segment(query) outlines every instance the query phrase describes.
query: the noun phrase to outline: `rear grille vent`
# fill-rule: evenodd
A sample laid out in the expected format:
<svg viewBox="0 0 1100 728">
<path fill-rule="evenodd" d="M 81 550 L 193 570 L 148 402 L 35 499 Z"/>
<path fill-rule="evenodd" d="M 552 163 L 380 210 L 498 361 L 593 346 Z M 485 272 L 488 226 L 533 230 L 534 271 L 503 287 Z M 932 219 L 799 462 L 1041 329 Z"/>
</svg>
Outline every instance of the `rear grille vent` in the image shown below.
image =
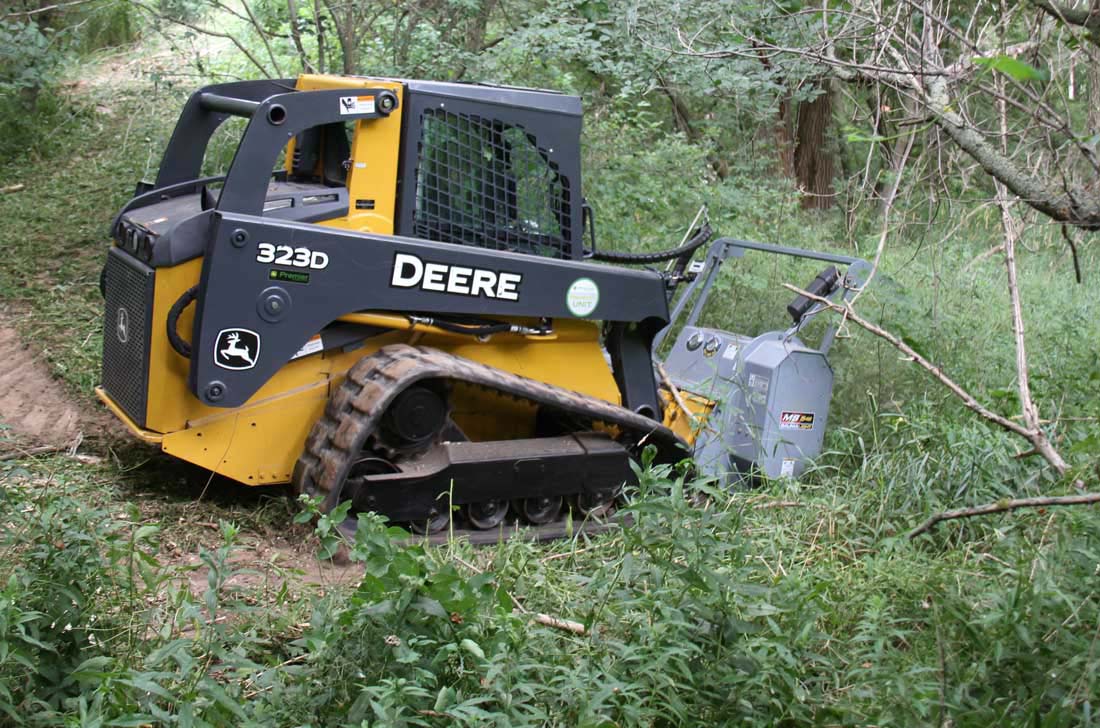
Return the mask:
<svg viewBox="0 0 1100 728">
<path fill-rule="evenodd" d="M 103 338 L 102 385 L 111 398 L 140 426 L 145 426 L 146 414 L 151 311 L 153 299 L 154 270 L 116 248 L 112 248 L 108 255 L 105 283 L 106 296 Z"/>
<path fill-rule="evenodd" d="M 426 109 L 422 118 L 416 176 L 416 204 L 413 221 L 416 237 L 433 240 L 561 258 L 571 257 L 572 219 L 570 184 L 533 135 L 517 125 L 510 126 L 492 118 Z"/>
</svg>

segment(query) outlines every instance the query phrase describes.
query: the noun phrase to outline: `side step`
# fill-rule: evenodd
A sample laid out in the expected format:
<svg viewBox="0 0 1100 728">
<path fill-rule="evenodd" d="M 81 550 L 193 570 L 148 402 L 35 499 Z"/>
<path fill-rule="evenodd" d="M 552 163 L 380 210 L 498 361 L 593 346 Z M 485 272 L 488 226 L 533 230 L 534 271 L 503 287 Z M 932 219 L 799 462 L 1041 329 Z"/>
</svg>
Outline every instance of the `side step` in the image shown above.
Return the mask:
<svg viewBox="0 0 1100 728">
<path fill-rule="evenodd" d="M 353 502 L 357 509 L 379 512 L 396 521 L 419 521 L 447 511 L 449 507 L 497 499 L 565 496 L 580 493 L 591 495 L 596 501 L 612 499 L 622 485 L 636 483 L 628 450 L 603 433 L 585 432 L 553 437 L 501 441 L 444 443 L 433 447 L 417 458 L 400 464 L 401 472 L 366 476 L 347 481 L 355 484 Z"/>
</svg>

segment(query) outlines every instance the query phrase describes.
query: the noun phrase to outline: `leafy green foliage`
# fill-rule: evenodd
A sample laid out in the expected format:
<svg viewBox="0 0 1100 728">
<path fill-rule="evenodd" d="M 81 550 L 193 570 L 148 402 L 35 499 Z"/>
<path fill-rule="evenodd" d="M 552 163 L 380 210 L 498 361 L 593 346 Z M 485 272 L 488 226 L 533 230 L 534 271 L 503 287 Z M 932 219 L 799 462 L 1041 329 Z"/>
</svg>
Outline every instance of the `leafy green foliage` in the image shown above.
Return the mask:
<svg viewBox="0 0 1100 728">
<path fill-rule="evenodd" d="M 33 142 L 37 127 L 52 118 L 57 111 L 57 105 L 52 98 L 39 99 L 41 89 L 56 82 L 63 56 L 52 42 L 49 29 L 42 29 L 32 22 L 17 20 L 0 20 L 0 156 L 7 157 L 25 154 L 27 145 Z M 27 111 L 39 111 L 37 117 Z"/>
<path fill-rule="evenodd" d="M 479 550 L 458 542 L 430 548 L 372 518 L 363 518 L 354 543 L 345 546 L 336 528 L 346 514 L 305 511 L 324 559 L 344 552 L 362 569 L 350 586 L 263 595 L 250 587 L 241 544 L 254 537 L 239 509 L 205 503 L 219 528 L 194 565 L 172 560 L 164 529 L 203 530 L 189 495 L 169 497 L 181 477 L 165 460 L 135 466 L 148 453 L 122 453 L 124 465 L 79 466 L 64 458 L 0 464 L 0 584 L 0 707 L 7 719 L 42 724 L 599 726 L 869 724 L 1085 724 L 1098 701 L 1095 511 L 1027 512 L 948 524 L 914 543 L 903 535 L 929 511 L 1056 491 L 1062 485 L 1017 454 L 1013 438 L 980 422 L 884 344 L 847 327 L 835 350 L 836 389 L 826 453 L 802 482 L 769 482 L 752 491 L 728 493 L 669 469 L 645 469 L 626 509 L 634 524 L 615 534 L 542 546 L 520 541 Z M 438 15 L 360 46 L 361 70 L 538 84 L 583 93 L 587 104 L 584 183 L 604 248 L 642 250 L 673 245 L 703 202 L 720 234 L 872 256 L 881 219 L 877 206 L 857 207 L 848 219 L 802 213 L 797 189 L 779 175 L 770 130 L 777 96 L 803 67 L 740 59 L 717 65 L 666 55 L 638 19 L 648 13 L 691 14 L 698 7 L 584 1 L 529 5 L 514 23 L 492 15 L 480 47 L 471 49 L 453 27 L 477 29 L 478 3 L 443 3 L 437 12 L 457 18 L 450 32 Z M 26 192 L 0 197 L 5 265 L 0 271 L 0 297 L 29 310 L 19 323 L 59 375 L 85 396 L 96 379 L 101 310 L 96 284 L 109 217 L 155 164 L 183 95 L 200 82 L 161 68 L 150 85 L 135 81 L 95 100 L 114 112 L 100 112 L 78 93 L 30 160 L 4 159 L 4 178 L 27 183 Z M 901 225 L 859 310 L 890 328 L 1007 417 L 1015 410 L 1014 362 L 998 261 L 971 262 L 996 241 L 996 216 L 975 215 L 960 224 L 956 207 L 915 226 L 910 208 L 938 204 L 931 196 L 898 205 Z M 1059 446 L 1082 476 L 1094 479 L 1100 455 L 1100 425 L 1095 418 L 1100 310 L 1093 289 L 1070 285 L 1058 230 L 1030 232 L 1020 274 L 1036 393 Z M 747 334 L 784 326 L 785 282 L 806 283 L 821 269 L 749 253 L 723 270 L 705 322 Z M 295 68 L 286 7 L 271 1 L 253 5 L 281 66 Z M 695 136 L 676 128 L 669 97 L 652 84 L 654 67 L 690 106 Z M 242 55 L 227 52 L 201 58 L 202 73 L 257 75 Z M 850 159 L 862 166 L 871 146 L 896 141 L 895 135 L 872 132 L 851 137 Z M 160 12 L 195 22 L 210 20 L 199 3 L 161 2 Z M 317 43 L 312 5 L 299 2 L 297 26 L 308 53 Z M 207 154 L 209 168 L 225 167 L 235 147 L 230 127 Z M 539 612 L 582 622 L 587 634 L 565 633 L 532 620 Z M 766 8 L 739 7 L 738 20 L 764 23 Z M 263 43 L 249 35 L 245 47 L 265 59 Z M 1095 268 L 1095 252 L 1081 248 L 1085 271 Z M 728 2 L 699 6 L 726 18 Z M 803 332 L 808 340 L 821 333 L 822 319 Z"/>
<path fill-rule="evenodd" d="M 1045 82 L 1051 80 L 1049 71 L 1039 69 L 1026 62 L 1014 57 L 1005 55 L 996 55 L 988 57 L 976 57 L 972 60 L 975 64 L 1006 75 L 1017 81 L 1025 82 L 1032 81 Z"/>
<path fill-rule="evenodd" d="M 238 557 L 240 529 L 223 521 L 216 546 L 202 549 L 195 567 L 162 561 L 158 528 L 118 509 L 107 493 L 88 499 L 106 472 L 58 461 L 5 468 L 0 514 L 13 528 L 2 536 L 5 590 L 0 598 L 0 710 L 37 724 L 89 723 L 211 725 L 433 725 L 562 726 L 819 723 L 909 725 L 943 720 L 979 725 L 1045 720 L 1056 726 L 1084 721 L 1096 700 L 1096 625 L 1100 615 L 1089 587 L 1099 554 L 1089 535 L 1100 523 L 1095 512 L 1066 510 L 952 524 L 915 543 L 902 537 L 914 514 L 952 501 L 975 502 L 999 497 L 984 484 L 1023 469 L 1012 457 L 982 457 L 991 440 L 977 427 L 955 433 L 930 411 L 916 418 L 884 414 L 869 440 L 841 430 L 833 451 L 802 484 L 774 482 L 755 492 L 730 493 L 666 468 L 646 468 L 625 509 L 633 523 L 615 534 L 545 546 L 519 541 L 478 550 L 459 542 L 427 547 L 373 516 L 361 516 L 354 542 L 344 547 L 335 527 L 346 513 L 319 514 L 307 501 L 302 520 L 315 518 L 323 552 L 343 548 L 362 575 L 350 589 L 329 588 L 295 605 L 282 592 L 260 604 L 242 585 L 248 571 Z M 586 635 L 560 631 L 532 620 L 540 612 L 582 622 Z M 34 478 L 48 468 L 52 482 Z"/>
<path fill-rule="evenodd" d="M 132 41 L 136 35 L 131 6 L 119 0 L 92 0 L 88 3 L 74 3 L 75 7 L 60 11 L 55 6 L 18 2 L 9 5 L 14 12 L 0 16 L 0 159 L 22 158 L 62 123 L 73 111 L 59 92 L 59 83 L 76 58 L 102 48 L 121 45 Z"/>
</svg>

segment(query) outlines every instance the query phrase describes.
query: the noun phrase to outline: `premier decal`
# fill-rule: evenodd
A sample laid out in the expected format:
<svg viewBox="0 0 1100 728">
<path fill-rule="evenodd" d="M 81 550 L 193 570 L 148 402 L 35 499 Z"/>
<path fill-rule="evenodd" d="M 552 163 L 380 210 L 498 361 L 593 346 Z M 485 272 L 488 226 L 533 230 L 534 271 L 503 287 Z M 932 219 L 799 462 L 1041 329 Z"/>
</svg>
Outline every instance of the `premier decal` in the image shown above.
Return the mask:
<svg viewBox="0 0 1100 728">
<path fill-rule="evenodd" d="M 285 245 L 276 245 L 260 242 L 257 247 L 256 261 L 260 263 L 270 263 L 301 268 L 309 268 L 318 270 L 326 268 L 330 259 L 326 253 L 319 251 L 312 251 L 307 247 L 293 247 Z"/>
<path fill-rule="evenodd" d="M 397 253 L 394 260 L 390 286 L 398 288 L 421 288 L 422 290 L 503 300 L 517 301 L 519 297 L 519 287 L 522 281 L 522 274 L 497 271 L 473 267 L 452 265 L 425 261 L 413 254 Z"/>
</svg>

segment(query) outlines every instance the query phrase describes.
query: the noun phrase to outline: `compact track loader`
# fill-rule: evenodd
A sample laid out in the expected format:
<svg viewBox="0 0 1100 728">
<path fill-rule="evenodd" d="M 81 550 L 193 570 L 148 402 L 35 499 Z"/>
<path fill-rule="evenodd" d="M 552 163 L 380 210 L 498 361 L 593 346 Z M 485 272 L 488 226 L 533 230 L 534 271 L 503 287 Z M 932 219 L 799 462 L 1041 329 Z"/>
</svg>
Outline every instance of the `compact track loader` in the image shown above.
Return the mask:
<svg viewBox="0 0 1100 728">
<path fill-rule="evenodd" d="M 844 298 L 863 284 L 868 266 L 854 259 L 710 236 L 706 223 L 670 252 L 635 255 L 586 250 L 582 242 L 594 227 L 580 190 L 580 99 L 551 92 L 477 84 L 305 75 L 298 78 L 209 85 L 192 95 L 182 111 L 153 183 L 143 183 L 115 219 L 102 284 L 106 302 L 101 399 L 136 436 L 174 456 L 251 486 L 292 482 L 298 491 L 321 497 L 326 510 L 350 499 L 354 512 L 371 510 L 423 532 L 441 529 L 454 513 L 471 531 L 520 522 L 551 533 L 569 507 L 582 514 L 605 513 L 634 474 L 630 463 L 649 445 L 663 463 L 694 457 L 701 471 L 733 484 L 753 475 L 797 476 L 821 447 L 833 381 L 826 355 L 833 331 L 816 350 L 798 339 L 799 326 L 821 308 L 803 297 L 791 304 L 792 327 L 752 339 L 696 325 L 722 261 L 751 250 L 821 259 L 831 264 L 810 286 L 818 295 Z M 200 176 L 212 133 L 231 115 L 249 118 L 233 160 L 224 176 Z M 690 304 L 690 312 L 661 367 L 654 364 L 655 341 Z M 647 264 L 669 261 L 665 271 L 596 263 Z"/>
</svg>

